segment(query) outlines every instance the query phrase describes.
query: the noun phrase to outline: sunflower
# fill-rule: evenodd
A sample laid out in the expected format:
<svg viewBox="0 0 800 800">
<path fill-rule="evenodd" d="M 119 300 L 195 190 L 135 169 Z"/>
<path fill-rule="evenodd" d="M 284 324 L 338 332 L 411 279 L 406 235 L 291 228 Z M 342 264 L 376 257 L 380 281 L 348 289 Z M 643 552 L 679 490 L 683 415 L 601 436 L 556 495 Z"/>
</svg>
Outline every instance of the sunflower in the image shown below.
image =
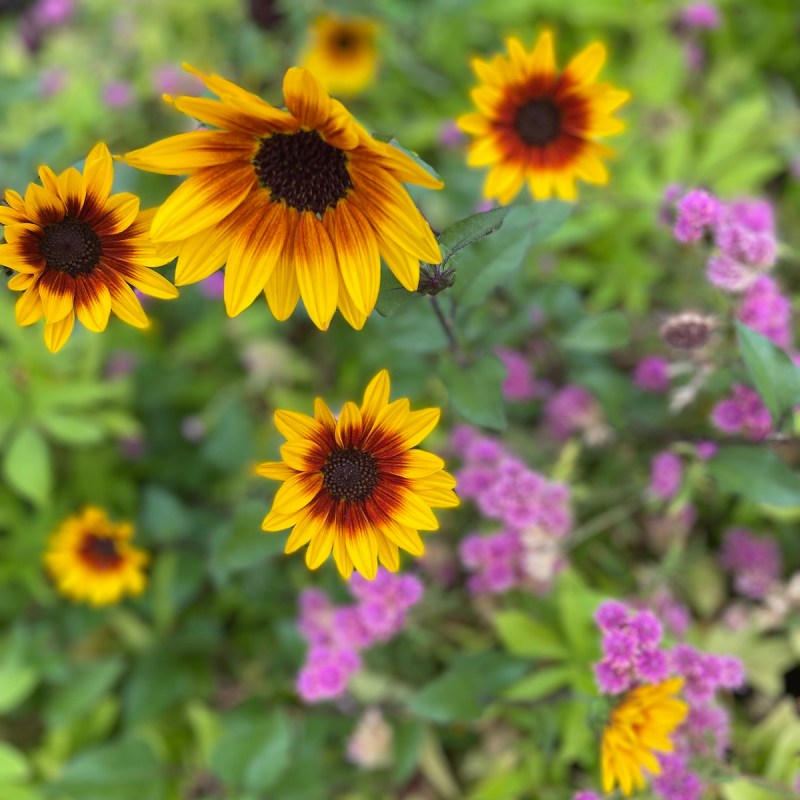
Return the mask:
<svg viewBox="0 0 800 800">
<path fill-rule="evenodd" d="M 673 678 L 658 684 L 640 686 L 628 692 L 618 706 L 614 709 L 603 733 L 601 760 L 603 791 L 608 795 L 618 783 L 624 795 L 629 796 L 634 788 L 643 789 L 646 785 L 643 768 L 654 775 L 660 774 L 661 768 L 654 752 L 670 753 L 674 748 L 669 737 L 685 718 L 688 712 L 688 705 L 676 697 L 683 685 L 683 679 Z"/>
<path fill-rule="evenodd" d="M 0 263 L 18 273 L 7 283 L 10 289 L 24 292 L 16 303 L 16 321 L 23 326 L 34 324 L 44 315 L 46 322 L 44 334 L 47 347 L 55 353 L 66 343 L 72 331 L 76 315 L 86 328 L 97 333 L 106 329 L 111 311 L 127 323 L 144 329 L 149 323 L 140 303 L 128 283 L 146 294 L 165 299 L 178 296 L 175 287 L 150 267 L 166 263 L 175 256 L 174 248 L 154 246 L 147 235 L 155 210 L 139 211 L 139 197 L 129 193 L 110 194 L 113 178 L 112 160 L 106 145 L 100 142 L 87 156 L 83 174 L 71 167 L 57 176 L 47 165 L 39 168 L 40 184 L 29 184 L 24 198 L 12 189 L 5 192 L 6 206 L 0 207 L 0 224 L 5 225 L 5 244 L 0 244 Z"/>
<path fill-rule="evenodd" d="M 444 462 L 438 456 L 415 448 L 438 423 L 440 411 L 433 408 L 411 412 L 407 398 L 389 403 L 390 376 L 384 369 L 373 378 L 366 389 L 361 407 L 352 402 L 345 403 L 337 421 L 323 400 L 316 398 L 314 417 L 283 410 L 275 411 L 275 424 L 287 441 L 281 448 L 282 461 L 262 463 L 255 471 L 263 477 L 284 481 L 262 526 L 265 531 L 278 531 L 293 527 L 284 551 L 290 554 L 308 543 L 305 562 L 310 569 L 318 568 L 332 552 L 341 576 L 348 579 L 354 568 L 366 578 L 375 579 L 378 561 L 392 572 L 399 568 L 399 547 L 418 557 L 425 551 L 418 530 L 438 530 L 438 523 L 430 508 L 456 507 L 459 502 L 453 491 L 455 479 L 444 470 Z"/>
<path fill-rule="evenodd" d="M 315 20 L 310 33 L 310 43 L 302 59 L 302 65 L 316 77 L 326 91 L 344 96 L 356 95 L 365 89 L 373 80 L 377 69 L 378 57 L 375 41 L 378 27 L 372 20 L 345 19 L 324 15 Z"/>
<path fill-rule="evenodd" d="M 90 506 L 63 521 L 52 538 L 44 558 L 45 565 L 55 580 L 59 591 L 64 595 L 78 602 L 85 601 L 94 606 L 114 604 L 125 595 L 137 596 L 143 591 L 145 584 L 144 567 L 149 559 L 146 553 L 131 546 L 129 541 L 133 534 L 133 527 L 127 523 L 111 523 L 103 510 Z"/>
<path fill-rule="evenodd" d="M 284 77 L 283 90 L 288 111 L 279 110 L 223 78 L 196 73 L 221 100 L 181 96 L 172 101 L 177 109 L 223 130 L 204 130 L 181 134 L 122 156 L 126 162 L 138 168 L 166 174 L 191 175 L 163 204 L 153 220 L 151 235 L 156 242 L 178 242 L 177 285 L 201 281 L 226 263 L 224 297 L 228 316 L 235 316 L 252 304 L 263 289 L 273 316 L 282 321 L 291 315 L 301 294 L 311 319 L 322 330 L 327 329 L 337 306 L 350 324 L 360 330 L 375 304 L 380 286 L 380 256 L 408 291 L 418 288 L 420 260 L 438 264 L 442 257 L 431 229 L 412 202 L 401 181 L 438 189 L 443 185 L 399 149 L 371 138 L 338 101 L 331 99 L 307 69 L 290 68 Z"/>
<path fill-rule="evenodd" d="M 594 184 L 606 184 L 609 176 L 601 159 L 613 152 L 594 140 L 600 137 L 621 133 L 624 124 L 611 113 L 629 99 L 629 92 L 595 81 L 606 58 L 605 48 L 600 42 L 591 44 L 572 59 L 562 73 L 557 72 L 551 32 L 544 32 L 539 38 L 532 52 L 527 52 L 517 38 L 507 40 L 508 58 L 497 55 L 490 62 L 475 58 L 471 64 L 482 83 L 470 93 L 479 112 L 462 115 L 457 121 L 460 128 L 475 137 L 468 154 L 468 164 L 473 167 L 491 166 L 484 188 L 484 195 L 506 205 L 515 197 L 526 181 L 533 196 L 540 200 L 549 198 L 554 193 L 565 200 L 573 200 L 576 195 L 574 181 L 577 177 Z"/>
</svg>

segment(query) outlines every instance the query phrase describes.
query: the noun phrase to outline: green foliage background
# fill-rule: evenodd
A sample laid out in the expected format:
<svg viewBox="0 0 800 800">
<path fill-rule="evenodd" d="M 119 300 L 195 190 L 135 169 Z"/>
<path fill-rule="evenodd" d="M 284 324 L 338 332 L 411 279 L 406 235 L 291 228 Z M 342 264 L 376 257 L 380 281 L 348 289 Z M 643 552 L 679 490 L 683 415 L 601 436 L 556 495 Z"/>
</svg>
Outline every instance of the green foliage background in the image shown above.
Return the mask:
<svg viewBox="0 0 800 800">
<path fill-rule="evenodd" d="M 798 295 L 800 156 L 798 9 L 792 0 L 721 2 L 722 28 L 701 37 L 707 60 L 703 72 L 689 70 L 673 24 L 679 3 L 590 0 L 389 0 L 373 3 L 286 3 L 283 28 L 263 32 L 250 22 L 246 6 L 228 0 L 81 0 L 74 21 L 49 35 L 37 54 L 24 50 L 13 15 L 0 17 L 0 174 L 4 187 L 24 190 L 40 162 L 62 171 L 101 139 L 119 153 L 186 129 L 187 121 L 155 96 L 152 69 L 184 60 L 224 75 L 279 104 L 282 73 L 297 57 L 307 24 L 320 11 L 362 13 L 380 18 L 382 63 L 378 82 L 349 106 L 369 129 L 392 135 L 436 167 L 446 190 L 414 194 L 435 229 L 443 230 L 477 211 L 483 174 L 465 168 L 463 148 L 442 146 L 440 128 L 470 106 L 470 55 L 496 53 L 509 33 L 530 45 L 543 25 L 556 29 L 560 62 L 597 37 L 610 45 L 604 76 L 633 91 L 608 188 L 584 188 L 576 209 L 557 202 L 513 208 L 498 231 L 453 256 L 457 284 L 440 299 L 457 332 L 460 350 L 454 354 L 425 297 L 395 295 L 386 279 L 378 313 L 357 334 L 338 317 L 323 335 L 299 311 L 285 324 L 276 323 L 261 300 L 233 321 L 195 286 L 174 302 L 149 304 L 152 327 L 145 334 L 114 321 L 102 337 L 78 329 L 62 354 L 47 353 L 38 330 L 14 325 L 12 292 L 0 291 L 0 792 L 2 800 L 166 800 L 208 797 L 293 800 L 385 798 L 568 798 L 578 787 L 597 785 L 597 713 L 590 667 L 599 650 L 591 615 L 603 597 L 629 597 L 640 587 L 665 582 L 692 606 L 694 643 L 744 658 L 758 702 L 737 701 L 737 770 L 784 788 L 799 765 L 800 719 L 783 692 L 782 673 L 800 660 L 800 624 L 767 638 L 750 629 L 733 634 L 720 623 L 730 590 L 714 558 L 723 529 L 734 522 L 766 531 L 781 541 L 788 573 L 800 567 L 798 445 L 725 448 L 709 465 L 694 464 L 683 494 L 702 509 L 699 533 L 659 554 L 642 540 L 649 457 L 670 441 L 708 436 L 707 412 L 734 379 L 754 381 L 776 416 L 798 402 L 796 370 L 754 333 L 726 331 L 728 353 L 698 404 L 674 418 L 663 401 L 633 389 L 629 371 L 642 354 L 662 351 L 656 331 L 663 314 L 692 307 L 729 316 L 724 300 L 704 282 L 700 257 L 680 249 L 656 217 L 666 184 L 707 185 L 724 197 L 765 194 L 776 202 L 783 249 L 779 275 L 788 292 Z M 578 520 L 569 569 L 548 598 L 507 596 L 488 608 L 466 602 L 463 588 L 427 580 L 427 597 L 400 638 L 371 652 L 347 704 L 303 707 L 292 686 L 305 647 L 295 628 L 297 593 L 313 583 L 346 597 L 330 563 L 311 577 L 299 557 L 283 557 L 284 536 L 258 530 L 275 487 L 251 475 L 253 463 L 277 458 L 279 438 L 270 421 L 275 407 L 308 411 L 316 394 L 336 404 L 359 396 L 367 380 L 382 366 L 392 373 L 393 395 L 444 407 L 444 424 L 426 446 L 443 453 L 451 426 L 464 421 L 502 431 L 532 466 L 573 485 Z M 138 543 L 155 555 L 143 598 L 102 612 L 71 605 L 57 595 L 40 567 L 47 538 L 61 519 L 88 502 L 136 522 Z M 534 336 L 548 344 L 548 377 L 592 389 L 616 438 L 612 446 L 588 450 L 575 440 L 561 447 L 541 433 L 539 406 L 506 406 L 499 388 L 505 373 L 492 350 L 532 341 L 531 308 L 544 320 Z M 396 734 L 393 766 L 368 774 L 347 763 L 343 748 L 358 709 L 375 701 L 383 706 Z M 116 189 L 137 192 L 147 207 L 161 201 L 177 182 L 118 166 Z M 445 514 L 438 538 L 449 551 L 478 523 L 472 509 Z M 778 792 L 744 778 L 718 783 L 727 800 L 761 800 Z M 108 109 L 100 100 L 105 82 L 130 80 L 136 101 L 125 109 Z M 50 98 L 40 94 L 42 75 L 62 69 L 66 88 Z M 490 744 L 499 730 L 506 737 L 499 753 Z"/>
</svg>

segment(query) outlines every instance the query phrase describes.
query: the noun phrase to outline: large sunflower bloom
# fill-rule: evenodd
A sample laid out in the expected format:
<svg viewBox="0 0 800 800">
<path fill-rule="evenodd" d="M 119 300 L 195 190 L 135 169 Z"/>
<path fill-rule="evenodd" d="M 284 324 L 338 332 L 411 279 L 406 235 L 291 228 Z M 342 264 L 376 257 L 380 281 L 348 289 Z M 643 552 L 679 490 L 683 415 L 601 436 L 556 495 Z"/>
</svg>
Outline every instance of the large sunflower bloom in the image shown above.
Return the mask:
<svg viewBox="0 0 800 800">
<path fill-rule="evenodd" d="M 606 59 L 605 47 L 600 43 L 591 44 L 572 59 L 561 74 L 557 71 L 551 32 L 545 32 L 539 38 L 532 52 L 527 52 L 515 37 L 507 41 L 509 58 L 497 55 L 490 62 L 475 58 L 471 64 L 482 83 L 470 93 L 479 112 L 462 115 L 457 121 L 461 129 L 475 137 L 468 154 L 468 164 L 473 167 L 491 166 L 484 188 L 485 197 L 507 204 L 516 196 L 526 181 L 533 196 L 538 200 L 550 198 L 554 193 L 567 201 L 576 198 L 575 177 L 597 184 L 607 184 L 609 175 L 601 159 L 612 152 L 597 142 L 597 138 L 620 133 L 624 124 L 611 113 L 629 99 L 629 92 L 595 80 Z"/>
<path fill-rule="evenodd" d="M 145 587 L 144 567 L 148 560 L 148 554 L 130 545 L 133 529 L 129 523 L 113 524 L 103 510 L 89 506 L 79 513 L 64 520 L 52 538 L 44 558 L 45 565 L 55 580 L 58 589 L 63 595 L 79 602 L 85 601 L 95 606 L 114 604 L 125 595 L 138 596 Z"/>
<path fill-rule="evenodd" d="M 178 296 L 175 287 L 151 268 L 170 261 L 174 256 L 169 247 L 154 247 L 147 234 L 156 209 L 140 212 L 138 196 L 128 193 L 110 194 L 113 178 L 112 158 L 105 144 L 99 143 L 87 156 L 83 174 L 71 167 L 57 176 L 48 166 L 40 166 L 39 173 L 42 185 L 30 183 L 24 197 L 9 189 L 5 193 L 6 207 L 0 207 L 0 224 L 5 225 L 6 244 L 0 244 L 0 264 L 18 272 L 8 283 L 10 289 L 25 292 L 16 303 L 16 321 L 23 326 L 34 324 L 44 315 L 46 322 L 44 334 L 47 347 L 54 352 L 64 346 L 72 331 L 76 315 L 85 328 L 99 333 L 106 328 L 112 311 L 125 322 L 140 328 L 148 327 L 148 320 L 129 283 L 146 294 L 165 299 Z"/>
<path fill-rule="evenodd" d="M 670 753 L 674 749 L 670 736 L 689 713 L 687 704 L 676 697 L 683 685 L 683 679 L 673 678 L 658 684 L 641 686 L 629 691 L 612 713 L 602 737 L 601 763 L 603 791 L 609 795 L 618 783 L 624 795 L 629 796 L 634 789 L 643 789 L 646 784 L 643 769 L 654 775 L 660 774 L 661 768 L 654 752 Z"/>
<path fill-rule="evenodd" d="M 381 256 L 408 291 L 418 288 L 420 259 L 435 264 L 442 258 L 432 231 L 411 200 L 402 181 L 438 189 L 443 185 L 398 149 L 373 139 L 336 100 L 331 99 L 307 70 L 292 67 L 285 75 L 283 88 L 287 111 L 279 110 L 223 78 L 196 73 L 221 100 L 180 96 L 172 102 L 178 110 L 223 130 L 205 130 L 180 134 L 123 156 L 134 167 L 161 173 L 191 175 L 162 205 L 154 219 L 150 234 L 156 242 L 181 242 L 175 278 L 178 285 L 200 281 L 225 264 L 224 298 L 228 314 L 233 317 L 252 304 L 263 289 L 275 318 L 283 321 L 291 315 L 301 294 L 310 317 L 320 329 L 326 330 L 337 307 L 353 327 L 361 328 L 374 307 L 379 289 Z"/>
<path fill-rule="evenodd" d="M 332 552 L 341 576 L 348 579 L 354 568 L 370 581 L 376 574 L 378 561 L 392 572 L 399 568 L 399 547 L 418 557 L 425 551 L 418 531 L 439 529 L 432 508 L 456 507 L 459 502 L 453 491 L 455 479 L 444 470 L 444 462 L 436 455 L 415 448 L 435 427 L 441 414 L 437 408 L 411 412 L 407 398 L 389 403 L 389 374 L 384 370 L 374 377 L 366 389 L 361 407 L 352 402 L 345 403 L 337 421 L 323 400 L 316 398 L 314 417 L 283 410 L 275 411 L 275 425 L 287 441 L 281 448 L 282 461 L 262 463 L 255 471 L 263 477 L 284 481 L 274 497 L 273 508 L 262 524 L 263 530 L 278 531 L 293 527 L 284 551 L 290 553 L 307 544 L 306 565 L 316 570 Z"/>
<path fill-rule="evenodd" d="M 377 69 L 378 55 L 375 41 L 378 25 L 371 20 L 345 19 L 324 15 L 316 19 L 311 30 L 311 41 L 302 59 L 302 66 L 310 71 L 319 81 L 326 91 L 344 96 L 350 96 L 360 93 L 373 81 Z"/>
</svg>

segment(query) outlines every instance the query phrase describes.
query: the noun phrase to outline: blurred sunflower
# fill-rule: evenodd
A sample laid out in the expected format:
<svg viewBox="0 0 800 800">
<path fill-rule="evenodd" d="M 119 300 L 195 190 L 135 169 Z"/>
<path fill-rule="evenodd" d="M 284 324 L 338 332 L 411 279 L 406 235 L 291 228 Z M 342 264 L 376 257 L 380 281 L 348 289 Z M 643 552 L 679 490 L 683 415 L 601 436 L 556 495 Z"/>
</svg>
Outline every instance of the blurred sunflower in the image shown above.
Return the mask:
<svg viewBox="0 0 800 800">
<path fill-rule="evenodd" d="M 374 21 L 362 19 L 344 19 L 324 14 L 316 19 L 310 31 L 310 42 L 301 59 L 303 67 L 309 70 L 329 93 L 345 96 L 352 96 L 359 93 L 372 83 L 376 73 L 378 61 L 376 42 L 378 26 Z"/>
<path fill-rule="evenodd" d="M 280 110 L 223 78 L 196 73 L 221 100 L 181 96 L 172 101 L 178 110 L 224 130 L 204 130 L 177 135 L 121 157 L 138 169 L 191 176 L 162 204 L 153 221 L 151 235 L 155 241 L 180 243 L 175 282 L 179 285 L 202 280 L 225 264 L 224 300 L 229 317 L 239 315 L 264 290 L 271 311 L 278 320 L 288 319 L 301 296 L 316 327 L 327 329 L 337 306 L 350 324 L 359 330 L 375 306 L 379 288 L 381 255 L 406 290 L 418 288 L 420 260 L 438 264 L 442 257 L 429 225 L 415 207 L 402 182 L 440 189 L 443 185 L 397 148 L 373 139 L 336 100 L 331 99 L 307 69 L 290 68 L 284 77 L 283 90 L 288 111 Z"/>
<path fill-rule="evenodd" d="M 478 111 L 461 116 L 457 121 L 460 129 L 476 137 L 469 150 L 467 162 L 472 167 L 491 166 L 484 188 L 484 197 L 507 204 L 516 196 L 526 181 L 535 199 L 547 199 L 554 193 L 566 201 L 576 198 L 575 177 L 596 184 L 607 184 L 608 174 L 602 160 L 613 152 L 595 139 L 623 132 L 625 125 L 611 114 L 630 98 L 629 92 L 595 80 L 606 59 L 605 47 L 596 41 L 573 58 L 560 75 L 556 68 L 552 33 L 544 32 L 539 38 L 532 52 L 527 52 L 515 37 L 507 41 L 509 58 L 497 54 L 490 62 L 475 58 L 471 64 L 482 83 L 470 93 Z"/>
<path fill-rule="evenodd" d="M 96 606 L 115 604 L 125 595 L 138 596 L 145 588 L 145 575 L 143 569 L 149 558 L 147 553 L 131 546 L 129 541 L 133 534 L 133 527 L 127 523 L 113 524 L 103 510 L 91 506 L 64 520 L 52 538 L 44 558 L 45 565 L 55 580 L 58 589 L 63 595 L 79 602 L 84 601 Z"/>
<path fill-rule="evenodd" d="M 609 795 L 618 783 L 623 794 L 628 797 L 634 789 L 643 789 L 646 784 L 643 769 L 654 775 L 660 774 L 661 768 L 654 752 L 670 753 L 674 749 L 670 736 L 689 713 L 687 704 L 676 697 L 683 685 L 683 679 L 673 678 L 657 684 L 640 686 L 625 694 L 622 701 L 613 711 L 603 733 L 601 753 L 601 763 L 603 791 Z"/>
<path fill-rule="evenodd" d="M 444 462 L 438 456 L 415 448 L 438 423 L 440 411 L 434 408 L 411 412 L 407 398 L 389 403 L 390 378 L 384 369 L 374 377 L 366 389 L 361 407 L 346 401 L 337 421 L 323 400 L 316 398 L 314 417 L 283 410 L 275 411 L 275 424 L 287 441 L 281 448 L 282 461 L 262 463 L 255 471 L 263 477 L 284 481 L 261 528 L 269 532 L 294 527 L 284 549 L 288 554 L 307 544 L 306 565 L 316 570 L 332 553 L 342 577 L 349 578 L 354 568 L 366 578 L 375 579 L 378 561 L 392 572 L 399 568 L 399 547 L 418 557 L 425 551 L 418 531 L 439 529 L 432 508 L 456 507 L 459 502 L 453 491 L 455 479 L 444 470 Z"/>
<path fill-rule="evenodd" d="M 105 330 L 112 311 L 125 322 L 144 329 L 149 323 L 140 303 L 129 284 L 147 294 L 164 299 L 176 297 L 178 293 L 172 284 L 151 268 L 170 261 L 175 255 L 174 248 L 154 246 L 147 235 L 155 210 L 139 211 L 139 197 L 129 193 L 110 194 L 113 178 L 112 158 L 105 144 L 99 143 L 87 156 L 83 174 L 71 167 L 57 176 L 48 166 L 40 166 L 39 173 L 42 185 L 30 184 L 24 198 L 12 189 L 5 192 L 6 206 L 0 206 L 0 224 L 5 225 L 5 244 L 0 244 L 0 264 L 18 272 L 8 283 L 10 289 L 24 292 L 16 303 L 16 321 L 23 326 L 34 324 L 44 315 L 46 322 L 44 334 L 47 347 L 55 353 L 66 343 L 72 331 L 76 315 L 87 329 L 97 332 Z"/>
</svg>

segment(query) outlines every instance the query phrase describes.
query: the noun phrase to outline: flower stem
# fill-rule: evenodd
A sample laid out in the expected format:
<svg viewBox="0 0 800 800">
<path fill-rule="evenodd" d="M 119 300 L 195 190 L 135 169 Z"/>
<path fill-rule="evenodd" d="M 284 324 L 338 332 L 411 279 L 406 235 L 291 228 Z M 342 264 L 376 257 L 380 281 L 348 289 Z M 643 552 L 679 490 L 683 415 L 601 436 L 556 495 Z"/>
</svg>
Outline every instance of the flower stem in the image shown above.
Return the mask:
<svg viewBox="0 0 800 800">
<path fill-rule="evenodd" d="M 430 299 L 435 314 L 447 338 L 450 350 L 456 362 L 461 366 L 466 365 L 466 358 L 456 336 L 452 321 L 445 314 L 436 296 L 431 296 Z"/>
</svg>

